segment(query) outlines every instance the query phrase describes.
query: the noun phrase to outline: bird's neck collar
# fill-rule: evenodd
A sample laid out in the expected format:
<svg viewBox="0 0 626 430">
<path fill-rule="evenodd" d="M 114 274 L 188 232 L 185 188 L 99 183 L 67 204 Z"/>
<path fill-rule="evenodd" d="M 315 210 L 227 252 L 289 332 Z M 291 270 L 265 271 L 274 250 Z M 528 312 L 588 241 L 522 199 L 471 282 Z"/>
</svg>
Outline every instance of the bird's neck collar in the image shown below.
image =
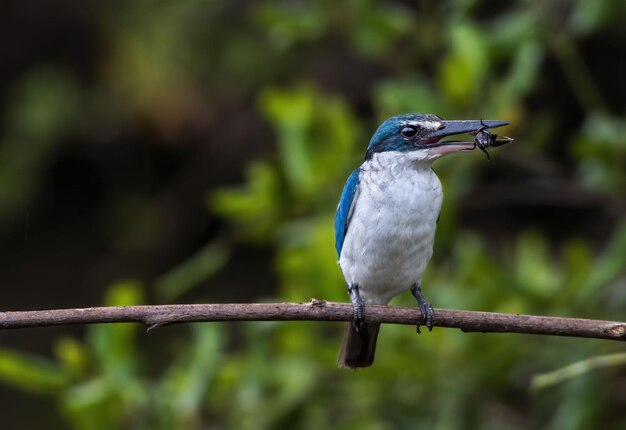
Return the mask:
<svg viewBox="0 0 626 430">
<path fill-rule="evenodd" d="M 412 168 L 418 170 L 423 168 L 426 169 L 430 169 L 434 160 L 429 157 L 427 151 L 389 151 L 373 153 L 369 159 L 365 162 L 380 169 L 401 167 Z"/>
</svg>

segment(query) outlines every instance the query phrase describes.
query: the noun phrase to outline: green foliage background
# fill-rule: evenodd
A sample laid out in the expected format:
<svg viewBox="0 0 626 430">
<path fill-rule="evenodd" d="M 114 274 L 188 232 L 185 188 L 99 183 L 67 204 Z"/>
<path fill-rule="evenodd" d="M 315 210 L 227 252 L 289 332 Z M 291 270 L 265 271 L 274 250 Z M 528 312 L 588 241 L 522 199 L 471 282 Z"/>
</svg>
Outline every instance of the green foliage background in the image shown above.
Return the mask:
<svg viewBox="0 0 626 430">
<path fill-rule="evenodd" d="M 232 300 L 347 300 L 333 245 L 334 212 L 343 181 L 360 160 L 373 129 L 386 117 L 403 112 L 433 112 L 445 118 L 491 118 L 511 121 L 504 134 L 515 137 L 516 143 L 493 151 L 489 165 L 479 154 L 458 155 L 436 162 L 446 195 L 437 234 L 435 255 L 424 280 L 425 295 L 438 307 L 625 320 L 626 235 L 624 190 L 626 186 L 626 135 L 624 63 L 617 53 L 594 48 L 623 44 L 626 7 L 620 1 L 496 2 L 467 1 L 377 2 L 367 0 L 291 2 L 145 1 L 99 3 L 72 13 L 92 23 L 98 53 L 85 77 L 63 61 L 41 61 L 21 71 L 5 88 L 0 155 L 0 213 L 6 230 L 14 229 L 28 213 L 37 213 L 54 161 L 83 141 L 82 154 L 102 159 L 110 142 L 144 140 L 180 161 L 174 169 L 182 170 L 196 158 L 215 169 L 193 197 L 206 211 L 192 219 L 169 218 L 158 191 L 140 191 L 124 176 L 115 192 L 106 193 L 95 220 L 109 248 L 133 262 L 161 247 L 181 248 L 175 257 L 103 276 L 117 278 L 96 292 L 107 305 Z M 402 428 L 455 429 L 537 428 L 558 429 L 625 428 L 626 377 L 623 345 L 606 341 L 509 335 L 466 334 L 441 328 L 418 337 L 410 327 L 383 326 L 375 367 L 354 373 L 334 367 L 342 326 L 316 323 L 256 323 L 252 324 L 202 324 L 160 329 L 147 336 L 138 325 L 102 325 L 54 338 L 48 351 L 18 347 L 0 337 L 0 380 L 6 390 L 50 398 L 59 414 L 55 425 L 78 429 L 322 428 L 373 429 Z M 203 216 L 217 221 L 200 240 L 176 246 L 177 220 L 202 225 Z M 270 289 L 215 292 L 208 285 L 241 285 L 230 267 L 250 272 Z M 251 249 L 265 255 L 263 268 L 244 255 Z M 171 175 L 140 164 L 145 176 Z M 41 307 L 72 304 L 61 297 Z M 402 296 L 393 303 L 414 306 L 412 298 Z M 578 368 L 549 373 L 578 361 Z M 221 163 L 241 169 L 234 172 L 216 167 Z M 598 223 L 584 223 L 586 209 Z M 15 415 L 15 423 L 38 418 Z M 613 66 L 615 74 L 599 74 Z M 182 141 L 197 142 L 190 150 Z"/>
</svg>

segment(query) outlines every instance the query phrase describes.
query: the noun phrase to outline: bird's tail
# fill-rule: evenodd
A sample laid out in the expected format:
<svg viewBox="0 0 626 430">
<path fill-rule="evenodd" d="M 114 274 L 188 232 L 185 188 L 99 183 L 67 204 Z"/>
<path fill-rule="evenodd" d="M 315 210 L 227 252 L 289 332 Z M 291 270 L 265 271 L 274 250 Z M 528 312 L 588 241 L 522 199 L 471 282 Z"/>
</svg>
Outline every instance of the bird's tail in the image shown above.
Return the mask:
<svg viewBox="0 0 626 430">
<path fill-rule="evenodd" d="M 357 332 L 352 323 L 348 323 L 346 333 L 340 351 L 337 363 L 337 366 L 341 368 L 362 368 L 371 366 L 374 360 L 377 338 L 380 327 L 380 323 L 372 324 L 363 324 L 362 328 Z"/>
</svg>

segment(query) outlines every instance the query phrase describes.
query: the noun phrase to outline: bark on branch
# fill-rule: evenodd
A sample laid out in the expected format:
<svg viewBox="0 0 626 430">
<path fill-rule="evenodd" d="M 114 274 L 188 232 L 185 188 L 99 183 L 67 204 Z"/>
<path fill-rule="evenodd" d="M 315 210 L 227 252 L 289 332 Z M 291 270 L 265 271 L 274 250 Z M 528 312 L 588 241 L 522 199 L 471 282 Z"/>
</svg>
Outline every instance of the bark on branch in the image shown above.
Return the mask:
<svg viewBox="0 0 626 430">
<path fill-rule="evenodd" d="M 103 323 L 137 322 L 145 324 L 149 330 L 161 326 L 178 323 L 232 321 L 351 321 L 353 313 L 351 304 L 320 301 L 314 299 L 307 303 L 214 304 L 156 305 L 117 307 L 98 307 L 90 308 L 0 312 L 0 329 Z M 465 332 L 496 332 L 519 333 L 607 339 L 626 341 L 626 322 L 510 314 L 441 309 L 435 309 L 435 326 L 457 328 Z M 366 321 L 373 322 L 413 325 L 422 318 L 419 308 L 411 308 L 376 305 L 367 305 L 366 310 Z"/>
</svg>

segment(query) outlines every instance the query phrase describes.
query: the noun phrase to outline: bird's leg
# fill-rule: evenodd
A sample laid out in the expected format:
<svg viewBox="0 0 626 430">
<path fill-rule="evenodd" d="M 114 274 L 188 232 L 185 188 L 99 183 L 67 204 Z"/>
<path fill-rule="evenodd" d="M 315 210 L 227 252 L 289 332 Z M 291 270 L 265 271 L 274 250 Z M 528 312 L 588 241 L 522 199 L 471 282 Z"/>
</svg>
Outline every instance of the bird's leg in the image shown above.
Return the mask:
<svg viewBox="0 0 626 430">
<path fill-rule="evenodd" d="M 426 325 L 429 331 L 433 331 L 432 330 L 434 319 L 434 311 L 432 306 L 423 296 L 421 292 L 421 285 L 419 282 L 411 287 L 411 292 L 417 300 L 419 304 L 422 315 L 422 321 L 418 323 L 416 329 L 417 333 L 421 333 L 420 328 L 422 324 Z"/>
<path fill-rule="evenodd" d="M 355 330 L 359 333 L 363 326 L 365 314 L 365 306 L 359 292 L 359 285 L 349 285 L 348 290 L 353 307 L 353 321 L 352 323 Z"/>
</svg>

